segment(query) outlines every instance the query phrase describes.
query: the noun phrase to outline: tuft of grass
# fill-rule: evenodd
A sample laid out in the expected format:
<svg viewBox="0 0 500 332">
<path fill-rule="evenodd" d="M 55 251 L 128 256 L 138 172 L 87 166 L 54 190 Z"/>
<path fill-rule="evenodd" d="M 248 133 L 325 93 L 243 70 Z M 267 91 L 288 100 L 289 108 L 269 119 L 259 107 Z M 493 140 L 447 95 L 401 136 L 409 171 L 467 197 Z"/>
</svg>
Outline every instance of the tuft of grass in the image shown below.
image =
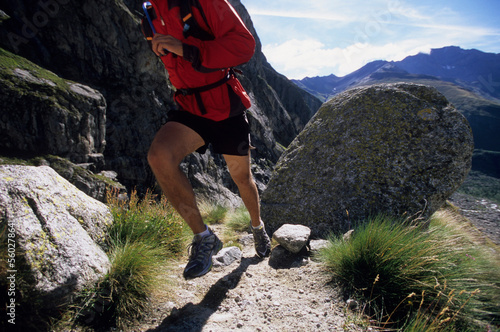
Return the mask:
<svg viewBox="0 0 500 332">
<path fill-rule="evenodd" d="M 230 211 L 228 215 L 225 223 L 227 227 L 235 232 L 248 232 L 250 225 L 250 217 L 249 213 L 245 207 L 246 206 L 240 206 L 235 209 Z"/>
<path fill-rule="evenodd" d="M 219 204 L 214 204 L 207 202 L 203 202 L 199 204 L 200 212 L 205 223 L 209 225 L 218 224 L 223 223 L 225 219 L 229 209 Z"/>
<path fill-rule="evenodd" d="M 465 332 L 469 331 L 471 332 L 476 330 L 478 326 L 464 326 L 463 322 L 458 322 L 453 319 L 460 313 L 460 309 L 450 313 L 450 307 L 447 306 L 439 312 L 435 312 L 436 306 L 433 307 L 423 308 L 425 292 L 423 292 L 419 307 L 417 313 L 412 316 L 407 323 L 406 322 L 403 329 L 405 332 L 434 331 L 444 332 L 447 331 L 461 331 Z M 471 293 L 468 300 L 470 300 L 478 292 L 476 291 Z M 452 297 L 451 295 L 447 302 L 451 301 Z M 454 291 L 450 291 L 452 294 Z M 464 305 L 468 302 L 467 300 Z"/>
<path fill-rule="evenodd" d="M 113 300 L 109 310 L 113 312 L 118 326 L 122 326 L 126 322 L 131 319 L 136 319 L 147 306 L 150 294 L 158 286 L 156 277 L 161 269 L 162 264 L 166 263 L 166 256 L 163 250 L 158 247 L 151 247 L 150 245 L 140 242 L 124 243 L 116 247 L 111 254 L 112 263 L 112 267 L 107 276 L 104 283 L 104 288 L 109 290 L 111 299 Z"/>
<path fill-rule="evenodd" d="M 110 191 L 107 200 L 114 218 L 114 223 L 108 228 L 108 243 L 111 247 L 115 247 L 128 243 L 140 242 L 148 245 L 152 248 L 162 248 L 164 251 L 164 255 L 169 256 L 175 255 L 184 249 L 186 239 L 190 234 L 183 220 L 176 212 L 164 196 L 157 200 L 157 197 L 148 190 L 143 198 L 139 199 L 136 191 L 133 191 L 128 202 L 123 200 L 117 195 Z"/>
<path fill-rule="evenodd" d="M 328 247 L 320 251 L 319 257 L 325 264 L 345 293 L 360 298 L 367 304 L 365 308 L 368 314 L 376 316 L 383 326 L 402 326 L 409 316 L 414 317 L 415 313 L 429 315 L 432 322 L 438 319 L 441 324 L 454 324 L 459 320 L 471 318 L 491 320 L 498 319 L 498 282 L 500 273 L 497 265 L 488 260 L 488 253 L 481 250 L 465 236 L 452 227 L 452 216 L 445 214 L 436 214 L 427 225 L 383 216 L 378 216 L 359 226 L 355 231 L 350 240 L 345 240 L 341 237 L 331 237 Z M 416 321 L 420 323 L 424 320 L 420 318 Z"/>
<path fill-rule="evenodd" d="M 85 325 L 95 327 L 106 326 L 117 326 L 122 329 L 129 323 L 139 318 L 149 303 L 150 295 L 158 285 L 157 276 L 166 260 L 161 249 L 152 247 L 140 242 L 120 243 L 110 253 L 111 267 L 107 275 L 97 286 L 92 289 L 82 292 L 80 301 L 84 304 L 75 306 L 77 320 Z"/>
</svg>

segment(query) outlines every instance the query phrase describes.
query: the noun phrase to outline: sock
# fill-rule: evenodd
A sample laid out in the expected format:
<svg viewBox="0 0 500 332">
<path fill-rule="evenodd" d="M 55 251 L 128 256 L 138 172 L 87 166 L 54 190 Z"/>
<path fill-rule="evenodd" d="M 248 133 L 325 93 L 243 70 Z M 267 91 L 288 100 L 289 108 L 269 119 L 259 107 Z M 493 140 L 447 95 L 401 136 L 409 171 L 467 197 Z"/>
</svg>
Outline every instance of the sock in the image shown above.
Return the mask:
<svg viewBox="0 0 500 332">
<path fill-rule="evenodd" d="M 264 225 L 262 221 L 261 219 L 260 224 L 261 225 L 254 227 L 253 225 L 252 228 L 256 230 L 260 229 L 264 227 Z"/>
<path fill-rule="evenodd" d="M 198 237 L 202 238 L 211 234 L 208 228 L 208 226 L 204 225 L 206 226 L 206 230 L 205 231 L 201 233 L 195 234 L 195 236 L 200 236 Z"/>
</svg>

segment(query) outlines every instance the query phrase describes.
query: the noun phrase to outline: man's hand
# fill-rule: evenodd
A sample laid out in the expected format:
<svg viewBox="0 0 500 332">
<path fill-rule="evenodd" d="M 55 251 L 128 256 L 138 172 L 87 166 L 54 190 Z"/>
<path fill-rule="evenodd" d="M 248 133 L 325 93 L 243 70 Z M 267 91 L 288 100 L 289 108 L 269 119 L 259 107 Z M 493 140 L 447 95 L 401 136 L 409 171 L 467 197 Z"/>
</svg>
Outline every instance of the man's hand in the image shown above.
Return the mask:
<svg viewBox="0 0 500 332">
<path fill-rule="evenodd" d="M 176 54 L 182 57 L 183 55 L 183 46 L 181 41 L 175 38 L 170 35 L 155 34 L 152 41 L 153 50 L 158 56 L 162 56 L 166 55 L 165 53 L 165 49 L 172 53 Z"/>
</svg>

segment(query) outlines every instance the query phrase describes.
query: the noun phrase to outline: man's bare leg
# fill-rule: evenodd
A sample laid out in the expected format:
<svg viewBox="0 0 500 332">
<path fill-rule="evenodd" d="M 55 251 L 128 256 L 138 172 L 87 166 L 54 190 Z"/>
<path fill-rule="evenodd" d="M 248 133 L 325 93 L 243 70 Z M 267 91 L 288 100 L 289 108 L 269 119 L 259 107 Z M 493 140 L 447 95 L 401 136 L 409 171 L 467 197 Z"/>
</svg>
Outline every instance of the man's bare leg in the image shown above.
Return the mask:
<svg viewBox="0 0 500 332">
<path fill-rule="evenodd" d="M 260 208 L 259 197 L 257 187 L 251 173 L 250 162 L 250 153 L 246 156 L 238 156 L 224 155 L 228 168 L 233 179 L 237 185 L 240 192 L 240 195 L 250 215 L 255 248 L 257 255 L 262 258 L 269 256 L 271 249 L 271 242 L 265 230 L 264 224 L 260 217 Z"/>
<path fill-rule="evenodd" d="M 189 226 L 194 234 L 189 260 L 184 269 L 183 275 L 185 279 L 189 279 L 199 277 L 209 272 L 212 267 L 212 257 L 219 252 L 223 244 L 213 232 L 204 224 L 199 210 L 197 206 L 194 192 L 185 174 L 180 170 L 179 166 L 183 158 L 203 145 L 204 141 L 196 132 L 184 125 L 176 122 L 167 122 L 160 130 L 155 137 L 148 153 L 148 161 L 165 195 Z"/>
<path fill-rule="evenodd" d="M 148 161 L 153 172 L 163 192 L 176 210 L 190 227 L 194 234 L 200 233 L 206 230 L 199 210 L 197 206 L 194 192 L 190 183 L 186 176 L 179 167 L 180 164 L 185 157 L 203 145 L 204 141 L 196 132 L 184 125 L 176 122 L 168 122 L 157 133 L 151 145 L 148 155 Z"/>
<path fill-rule="evenodd" d="M 251 173 L 250 162 L 250 154 L 244 156 L 224 155 L 229 171 L 233 180 L 239 189 L 240 195 L 250 215 L 252 226 L 256 227 L 261 225 L 259 196 L 257 187 Z"/>
</svg>

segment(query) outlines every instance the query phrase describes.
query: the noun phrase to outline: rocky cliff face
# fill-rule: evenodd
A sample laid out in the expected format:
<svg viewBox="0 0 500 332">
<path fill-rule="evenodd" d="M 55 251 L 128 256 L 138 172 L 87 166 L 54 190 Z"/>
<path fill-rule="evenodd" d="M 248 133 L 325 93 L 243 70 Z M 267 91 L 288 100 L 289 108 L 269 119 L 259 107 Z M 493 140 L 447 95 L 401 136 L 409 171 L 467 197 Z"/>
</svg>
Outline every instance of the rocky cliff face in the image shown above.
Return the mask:
<svg viewBox="0 0 500 332">
<path fill-rule="evenodd" d="M 60 155 L 79 163 L 96 162 L 102 162 L 105 145 L 106 103 L 104 97 L 97 91 L 87 86 L 62 79 L 56 75 L 24 59 L 6 51 L 0 49 L 0 60 L 2 64 L 0 71 L 0 130 L 2 134 L 0 141 L 2 147 L 11 151 L 22 151 L 35 153 Z"/>
<path fill-rule="evenodd" d="M 12 1 L 7 0 L 0 3 L 1 16 L 0 25 L 1 47 L 29 60 L 65 79 L 84 84 L 102 94 L 106 105 L 106 120 L 104 128 L 96 128 L 105 138 L 104 160 L 105 168 L 117 171 L 121 182 L 130 187 L 147 188 L 153 186 L 155 182 L 146 160 L 147 149 L 156 132 L 166 119 L 167 112 L 173 108 L 172 91 L 161 63 L 149 49 L 140 31 L 139 20 L 140 2 L 123 0 L 113 2 L 98 0 L 81 3 L 64 0 L 39 1 L 33 0 Z M 301 91 L 284 77 L 276 73 L 266 61 L 259 43 L 254 58 L 240 69 L 244 70 L 241 80 L 253 100 L 250 116 L 254 145 L 258 148 L 254 156 L 257 179 L 262 189 L 269 176 L 269 169 L 277 160 L 282 151 L 301 130 L 320 104 L 319 100 Z M 208 192 L 222 192 L 224 197 L 232 196 L 220 188 L 231 184 L 227 172 L 215 166 L 223 165 L 221 158 L 208 155 L 202 156 L 194 155 L 184 167 L 196 186 L 209 187 Z M 242 4 L 237 0 L 231 2 L 258 40 L 249 16 Z M 60 135 L 57 131 L 50 130 L 46 135 Z M 15 150 L 19 152 L 38 152 Z"/>
</svg>

